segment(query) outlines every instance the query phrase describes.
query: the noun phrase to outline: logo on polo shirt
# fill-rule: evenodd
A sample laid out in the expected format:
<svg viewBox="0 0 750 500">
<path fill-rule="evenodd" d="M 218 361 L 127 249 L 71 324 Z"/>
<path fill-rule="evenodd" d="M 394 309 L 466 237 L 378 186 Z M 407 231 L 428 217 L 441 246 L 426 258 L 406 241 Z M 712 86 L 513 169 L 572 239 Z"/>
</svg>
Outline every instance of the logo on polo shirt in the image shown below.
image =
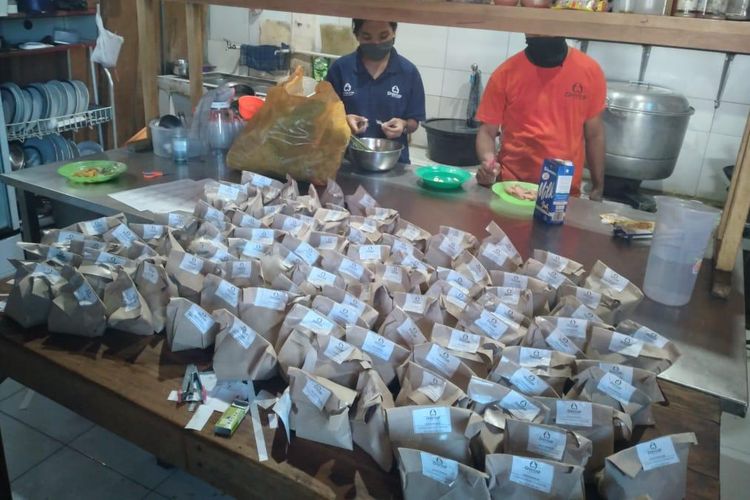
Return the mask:
<svg viewBox="0 0 750 500">
<path fill-rule="evenodd" d="M 351 96 L 355 95 L 355 93 L 352 89 L 352 85 L 348 82 L 344 84 L 343 91 L 343 95 L 347 97 L 351 97 Z"/>
<path fill-rule="evenodd" d="M 399 87 L 395 84 L 387 94 L 388 96 L 393 98 L 400 99 L 402 98 Z"/>
<path fill-rule="evenodd" d="M 580 100 L 585 100 L 588 98 L 584 92 L 584 86 L 579 82 L 577 82 L 572 85 L 571 90 L 565 93 L 565 97 Z"/>
</svg>

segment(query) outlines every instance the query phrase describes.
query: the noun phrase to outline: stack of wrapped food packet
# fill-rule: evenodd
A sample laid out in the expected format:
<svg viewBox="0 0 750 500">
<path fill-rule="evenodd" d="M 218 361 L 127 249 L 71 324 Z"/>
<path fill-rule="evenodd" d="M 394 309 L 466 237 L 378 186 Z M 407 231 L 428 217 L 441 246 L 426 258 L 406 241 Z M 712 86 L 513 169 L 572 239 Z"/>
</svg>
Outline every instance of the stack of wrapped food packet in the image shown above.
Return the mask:
<svg viewBox="0 0 750 500">
<path fill-rule="evenodd" d="M 665 402 L 656 377 L 680 356 L 673 342 L 626 317 L 644 297 L 636 286 L 600 261 L 588 272 L 579 262 L 539 249 L 526 262 L 500 227 L 491 222 L 484 239 L 448 226 L 435 235 L 401 218 L 397 211 L 382 207 L 362 187 L 347 197 L 333 180 L 320 195 L 313 187 L 303 196 L 291 178 L 285 183 L 245 171 L 240 184 L 209 183 L 193 214 L 158 214 L 154 224 L 128 223 L 122 214 L 47 231 L 39 244 L 22 243 L 23 249 L 37 260 L 13 262 L 17 270 L 5 313 L 26 328 L 43 324 L 53 333 L 100 337 L 109 328 L 146 336 L 164 331 L 171 351 L 214 348 L 213 367 L 218 380 L 266 380 L 280 375 L 285 381 L 286 421 L 297 437 L 351 450 L 356 443 L 386 472 L 397 464 L 405 498 L 465 497 L 470 498 L 584 498 L 584 482 L 597 481 L 600 492 L 608 498 L 683 498 L 689 449 L 697 441 L 692 433 L 667 436 L 615 452 L 627 445 L 634 427 L 654 425 L 651 404 Z"/>
</svg>

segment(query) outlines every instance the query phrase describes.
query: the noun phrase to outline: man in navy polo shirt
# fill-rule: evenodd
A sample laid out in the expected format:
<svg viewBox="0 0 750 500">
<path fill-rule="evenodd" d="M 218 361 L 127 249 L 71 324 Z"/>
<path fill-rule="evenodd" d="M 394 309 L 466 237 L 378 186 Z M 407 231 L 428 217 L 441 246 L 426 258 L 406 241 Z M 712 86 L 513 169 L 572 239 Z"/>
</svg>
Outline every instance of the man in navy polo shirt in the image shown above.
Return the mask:
<svg viewBox="0 0 750 500">
<path fill-rule="evenodd" d="M 401 142 L 404 146 L 400 159 L 401 163 L 410 163 L 407 135 L 417 130 L 420 121 L 425 121 L 425 95 L 421 77 L 415 65 L 397 53 L 394 46 L 397 23 L 353 19 L 353 31 L 360 45 L 357 51 L 342 57 L 331 65 L 327 78 L 344 103 L 348 122 L 353 134 L 376 138 L 387 138 Z"/>
</svg>

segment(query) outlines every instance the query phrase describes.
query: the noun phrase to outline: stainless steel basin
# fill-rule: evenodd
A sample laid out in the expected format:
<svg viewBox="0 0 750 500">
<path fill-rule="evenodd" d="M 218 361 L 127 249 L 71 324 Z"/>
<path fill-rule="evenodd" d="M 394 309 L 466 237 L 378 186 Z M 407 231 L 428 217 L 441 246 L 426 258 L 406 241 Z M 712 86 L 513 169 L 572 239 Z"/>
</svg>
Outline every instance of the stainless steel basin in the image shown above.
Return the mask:
<svg viewBox="0 0 750 500">
<path fill-rule="evenodd" d="M 274 86 L 278 83 L 274 80 L 255 77 L 251 77 L 219 72 L 208 72 L 203 74 L 203 82 L 204 86 L 213 87 L 217 87 L 225 84 L 232 86 L 240 84 L 252 87 L 256 94 L 260 94 L 265 95 L 270 87 Z M 186 80 L 186 78 L 180 78 Z"/>
</svg>

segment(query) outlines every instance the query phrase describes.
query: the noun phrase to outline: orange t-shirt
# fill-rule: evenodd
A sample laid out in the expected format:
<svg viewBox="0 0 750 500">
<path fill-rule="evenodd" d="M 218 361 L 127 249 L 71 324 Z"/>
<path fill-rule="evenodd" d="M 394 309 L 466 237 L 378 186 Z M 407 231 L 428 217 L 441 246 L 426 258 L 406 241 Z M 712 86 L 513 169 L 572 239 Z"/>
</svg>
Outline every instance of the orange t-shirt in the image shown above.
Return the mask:
<svg viewBox="0 0 750 500">
<path fill-rule="evenodd" d="M 585 156 L 584 123 L 604 111 L 606 98 L 606 82 L 603 72 L 596 61 L 574 48 L 570 48 L 562 65 L 554 68 L 541 68 L 532 64 L 523 51 L 507 60 L 494 71 L 487 85 L 477 113 L 477 121 L 499 126 L 502 132 L 498 161 L 501 166 L 501 179 L 506 180 L 516 180 L 538 183 L 543 159 L 552 158 L 572 161 L 575 168 L 572 193 L 579 194 Z"/>
</svg>

